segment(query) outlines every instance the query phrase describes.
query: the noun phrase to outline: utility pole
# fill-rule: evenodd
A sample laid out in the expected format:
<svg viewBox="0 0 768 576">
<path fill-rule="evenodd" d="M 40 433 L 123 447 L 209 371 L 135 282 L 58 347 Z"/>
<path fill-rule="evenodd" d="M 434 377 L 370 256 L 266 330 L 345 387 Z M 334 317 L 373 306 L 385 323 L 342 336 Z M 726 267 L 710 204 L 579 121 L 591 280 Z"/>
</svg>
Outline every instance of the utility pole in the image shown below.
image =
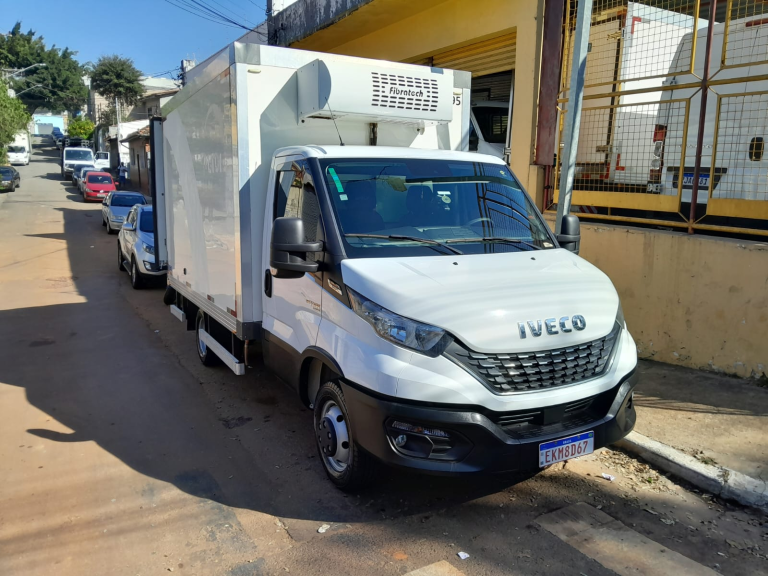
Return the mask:
<svg viewBox="0 0 768 576">
<path fill-rule="evenodd" d="M 266 12 L 267 34 L 267 45 L 276 45 L 275 39 L 273 37 L 274 32 L 273 13 L 273 0 L 266 0 Z"/>
<path fill-rule="evenodd" d="M 117 97 L 115 97 L 116 126 L 117 134 L 116 133 L 117 143 L 118 165 L 121 161 L 121 152 L 120 129 L 120 121 L 121 121 L 119 105 L 119 101 Z"/>
<path fill-rule="evenodd" d="M 560 234 L 563 217 L 570 212 L 580 127 L 584 88 L 586 61 L 588 50 L 593 0 L 579 0 L 578 4 L 572 58 L 569 94 L 565 119 L 564 140 L 564 147 L 559 157 L 561 166 L 556 224 L 556 234 Z"/>
</svg>

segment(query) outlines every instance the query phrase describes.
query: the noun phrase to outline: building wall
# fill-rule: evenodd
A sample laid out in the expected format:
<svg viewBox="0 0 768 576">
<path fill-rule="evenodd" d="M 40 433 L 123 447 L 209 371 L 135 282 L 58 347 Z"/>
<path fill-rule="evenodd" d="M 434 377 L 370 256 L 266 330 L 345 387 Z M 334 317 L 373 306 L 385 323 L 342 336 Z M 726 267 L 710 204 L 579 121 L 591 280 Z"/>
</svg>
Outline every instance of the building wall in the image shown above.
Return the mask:
<svg viewBox="0 0 768 576">
<path fill-rule="evenodd" d="M 516 29 L 517 36 L 511 167 L 540 206 L 542 202 L 543 174 L 540 168 L 531 165 L 536 125 L 536 108 L 538 89 L 538 61 L 540 50 L 539 10 L 542 2 L 535 0 L 450 0 L 427 3 L 428 8 L 414 13 L 413 3 L 405 7 L 403 17 L 386 26 L 377 26 L 377 3 L 390 6 L 392 10 L 400 9 L 399 3 L 386 0 L 374 0 L 338 23 L 292 44 L 291 47 L 386 60 L 401 61 L 455 48 L 511 32 Z"/>
<path fill-rule="evenodd" d="M 131 189 L 135 191 L 140 191 L 147 196 L 150 194 L 149 183 L 149 175 L 147 159 L 147 150 L 148 140 L 139 138 L 131 141 L 129 145 L 131 160 L 129 167 L 129 178 L 131 181 Z"/>
<path fill-rule="evenodd" d="M 764 243 L 621 226 L 582 223 L 581 255 L 606 273 L 611 279 L 620 295 L 628 327 L 638 346 L 638 353 L 641 357 L 683 366 L 720 372 L 745 377 L 768 375 L 768 243 Z"/>
</svg>

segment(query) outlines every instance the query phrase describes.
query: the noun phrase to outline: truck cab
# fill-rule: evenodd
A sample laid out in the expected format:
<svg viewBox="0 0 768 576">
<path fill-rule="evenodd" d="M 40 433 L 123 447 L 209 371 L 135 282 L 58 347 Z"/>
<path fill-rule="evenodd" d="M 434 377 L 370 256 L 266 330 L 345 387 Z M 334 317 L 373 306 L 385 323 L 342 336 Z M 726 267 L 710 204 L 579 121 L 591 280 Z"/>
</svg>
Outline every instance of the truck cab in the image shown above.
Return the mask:
<svg viewBox="0 0 768 576">
<path fill-rule="evenodd" d="M 74 170 L 77 166 L 90 166 L 94 165 L 94 157 L 93 152 L 90 148 L 84 147 L 65 147 L 62 152 L 61 169 L 61 175 L 62 179 L 70 179 Z"/>
</svg>

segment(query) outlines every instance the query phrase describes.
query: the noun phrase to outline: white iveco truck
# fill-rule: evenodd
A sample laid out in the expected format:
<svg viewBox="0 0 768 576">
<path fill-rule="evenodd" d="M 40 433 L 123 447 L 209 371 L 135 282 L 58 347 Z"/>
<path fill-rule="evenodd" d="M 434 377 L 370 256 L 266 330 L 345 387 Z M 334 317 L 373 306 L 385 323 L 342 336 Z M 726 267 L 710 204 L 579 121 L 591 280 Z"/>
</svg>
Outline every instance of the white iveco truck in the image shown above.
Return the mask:
<svg viewBox="0 0 768 576">
<path fill-rule="evenodd" d="M 625 436 L 634 427 L 635 345 L 626 328 L 617 294 L 608 277 L 578 256 L 578 219 L 568 215 L 560 238 L 554 236 L 516 178 L 499 158 L 468 152 L 470 73 L 236 42 L 198 67 L 194 79 L 166 104 L 152 126 L 157 263 L 168 268 L 166 304 L 187 329 L 196 331 L 198 355 L 205 366 L 222 363 L 240 375 L 255 354 L 297 391 L 301 402 L 313 410 L 318 451 L 329 478 L 341 489 L 353 489 L 371 478 L 377 461 L 440 475 L 534 469 L 590 452 Z"/>
</svg>

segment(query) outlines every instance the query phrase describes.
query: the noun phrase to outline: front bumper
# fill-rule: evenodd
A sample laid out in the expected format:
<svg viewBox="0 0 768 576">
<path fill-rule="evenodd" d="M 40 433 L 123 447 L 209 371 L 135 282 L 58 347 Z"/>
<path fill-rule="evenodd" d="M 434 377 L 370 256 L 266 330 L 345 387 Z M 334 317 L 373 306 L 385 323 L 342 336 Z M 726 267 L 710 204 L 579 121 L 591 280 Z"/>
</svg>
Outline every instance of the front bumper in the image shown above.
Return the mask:
<svg viewBox="0 0 768 576">
<path fill-rule="evenodd" d="M 92 200 L 96 201 L 97 200 L 101 201 L 109 195 L 109 191 L 99 192 L 87 192 L 87 190 L 84 194 L 84 200 Z"/>
<path fill-rule="evenodd" d="M 637 374 L 633 370 L 609 390 L 595 396 L 586 404 L 586 399 L 566 405 L 546 407 L 540 410 L 539 420 L 524 421 L 532 411 L 523 409 L 526 414 L 492 412 L 479 407 L 465 407 L 404 402 L 394 398 L 374 396 L 353 383 L 341 381 L 354 435 L 362 448 L 387 464 L 436 474 L 457 475 L 482 472 L 492 473 L 539 469 L 539 444 L 593 430 L 595 449 L 614 443 L 627 435 L 635 426 L 636 416 L 631 395 L 637 382 Z M 395 438 L 404 432 L 392 426 L 395 422 L 445 432 L 449 438 L 406 433 L 407 443 L 401 447 L 396 447 Z M 571 406 L 581 407 L 576 412 Z"/>
</svg>

